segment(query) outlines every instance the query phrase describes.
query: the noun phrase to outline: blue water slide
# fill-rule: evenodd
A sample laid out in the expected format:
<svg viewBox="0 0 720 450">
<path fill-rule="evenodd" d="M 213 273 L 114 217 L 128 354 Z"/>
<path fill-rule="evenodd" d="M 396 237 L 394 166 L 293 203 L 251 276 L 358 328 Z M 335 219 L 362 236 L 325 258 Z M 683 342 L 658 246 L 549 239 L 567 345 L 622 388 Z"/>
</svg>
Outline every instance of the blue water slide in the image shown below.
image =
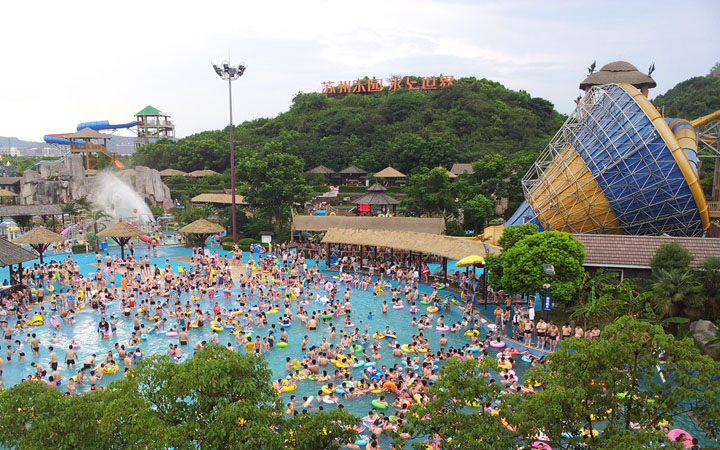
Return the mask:
<svg viewBox="0 0 720 450">
<path fill-rule="evenodd" d="M 540 231 L 542 231 L 543 227 L 535 212 L 530 204 L 525 200 L 510 218 L 505 222 L 505 226 L 516 225 L 527 223 L 534 223 L 538 226 Z"/>
<path fill-rule="evenodd" d="M 120 129 L 123 128 L 131 128 L 140 124 L 139 120 L 126 123 L 118 124 L 111 124 L 106 120 L 103 121 L 93 121 L 81 123 L 77 125 L 77 130 L 79 131 L 85 128 L 90 128 L 94 130 Z"/>
<path fill-rule="evenodd" d="M 62 137 L 53 136 L 47 135 L 45 135 L 43 139 L 47 143 L 51 144 L 70 145 L 70 140 L 66 138 Z"/>
</svg>

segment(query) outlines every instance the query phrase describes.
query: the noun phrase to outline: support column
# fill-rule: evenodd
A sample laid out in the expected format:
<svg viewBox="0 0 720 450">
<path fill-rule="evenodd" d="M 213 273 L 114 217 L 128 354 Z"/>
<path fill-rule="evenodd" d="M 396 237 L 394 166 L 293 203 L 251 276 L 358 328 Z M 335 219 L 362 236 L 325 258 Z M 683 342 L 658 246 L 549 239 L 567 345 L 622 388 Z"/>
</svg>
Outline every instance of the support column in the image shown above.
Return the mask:
<svg viewBox="0 0 720 450">
<path fill-rule="evenodd" d="M 443 276 L 444 278 L 443 285 L 444 283 L 447 287 L 448 279 L 448 262 L 447 257 L 443 257 L 442 261 L 443 271 Z"/>
<path fill-rule="evenodd" d="M 331 258 L 330 249 L 330 244 L 328 243 L 326 243 L 326 253 L 327 263 L 328 269 L 330 266 L 330 256 Z"/>
<path fill-rule="evenodd" d="M 361 272 L 363 267 L 364 251 L 364 245 L 361 244 L 360 247 L 360 261 L 359 265 Z"/>
</svg>

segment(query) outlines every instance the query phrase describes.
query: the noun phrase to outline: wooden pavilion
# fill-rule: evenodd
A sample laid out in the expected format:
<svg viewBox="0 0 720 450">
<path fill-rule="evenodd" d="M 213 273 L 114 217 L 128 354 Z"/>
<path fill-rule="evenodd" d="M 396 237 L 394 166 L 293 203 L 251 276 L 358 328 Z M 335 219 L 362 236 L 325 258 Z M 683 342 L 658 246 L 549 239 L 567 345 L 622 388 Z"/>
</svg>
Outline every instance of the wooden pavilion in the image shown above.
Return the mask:
<svg viewBox="0 0 720 450">
<path fill-rule="evenodd" d="M 391 196 L 385 193 L 387 189 L 377 182 L 368 188 L 368 193 L 365 195 L 353 201 L 353 203 L 357 205 L 357 213 L 372 213 L 371 208 L 375 205 L 379 205 L 385 208 L 392 206 L 392 214 L 396 216 L 397 206 L 400 202 Z M 385 213 L 388 212 L 386 208 Z"/>
</svg>

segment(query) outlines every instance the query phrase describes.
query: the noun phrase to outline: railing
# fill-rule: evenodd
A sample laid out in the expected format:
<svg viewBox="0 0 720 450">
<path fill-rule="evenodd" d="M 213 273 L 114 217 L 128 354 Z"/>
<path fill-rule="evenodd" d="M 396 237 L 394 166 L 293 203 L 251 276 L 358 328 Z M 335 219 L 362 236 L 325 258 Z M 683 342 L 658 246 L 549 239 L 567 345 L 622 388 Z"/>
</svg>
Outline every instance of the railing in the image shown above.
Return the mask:
<svg viewBox="0 0 720 450">
<path fill-rule="evenodd" d="M 710 201 L 709 203 L 708 201 L 708 206 L 709 214 L 711 218 L 720 218 L 720 201 Z"/>
</svg>

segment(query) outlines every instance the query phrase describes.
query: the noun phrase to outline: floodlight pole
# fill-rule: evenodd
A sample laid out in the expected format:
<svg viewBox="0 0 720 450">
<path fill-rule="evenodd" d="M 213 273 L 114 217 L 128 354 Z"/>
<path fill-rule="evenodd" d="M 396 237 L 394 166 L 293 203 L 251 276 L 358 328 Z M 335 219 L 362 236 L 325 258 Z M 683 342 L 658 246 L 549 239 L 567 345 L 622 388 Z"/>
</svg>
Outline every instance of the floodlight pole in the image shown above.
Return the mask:
<svg viewBox="0 0 720 450">
<path fill-rule="evenodd" d="M 232 108 L 232 82 L 242 76 L 246 68 L 245 64 L 241 64 L 236 67 L 232 66 L 228 63 L 224 63 L 220 66 L 213 64 L 214 71 L 224 80 L 228 80 L 229 96 L 229 108 L 230 130 L 230 160 L 231 182 L 231 212 L 233 244 L 237 243 L 236 214 L 236 198 L 235 175 L 234 137 L 234 130 Z"/>
</svg>

